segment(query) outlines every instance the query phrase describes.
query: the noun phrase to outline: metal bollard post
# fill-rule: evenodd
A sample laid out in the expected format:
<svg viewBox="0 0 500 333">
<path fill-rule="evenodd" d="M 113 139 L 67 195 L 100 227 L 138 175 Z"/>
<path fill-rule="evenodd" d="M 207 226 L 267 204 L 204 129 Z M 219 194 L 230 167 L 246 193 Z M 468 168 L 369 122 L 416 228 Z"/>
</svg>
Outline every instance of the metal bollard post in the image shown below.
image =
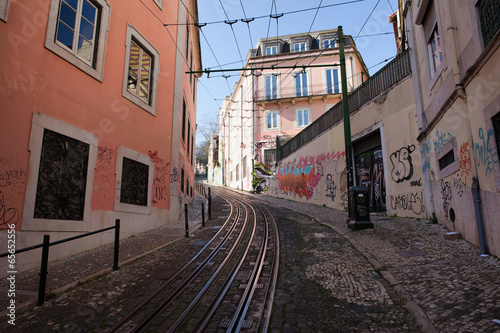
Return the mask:
<svg viewBox="0 0 500 333">
<path fill-rule="evenodd" d="M 48 259 L 50 243 L 50 235 L 44 235 L 43 241 L 42 256 L 41 260 L 40 277 L 39 283 L 38 300 L 37 305 L 41 307 L 44 303 L 46 287 L 46 283 L 48 263 Z"/>
<path fill-rule="evenodd" d="M 208 192 L 208 219 L 211 220 L 211 192 L 209 187 Z"/>
<path fill-rule="evenodd" d="M 204 208 L 204 204 L 202 201 L 201 205 L 202 219 L 202 225 L 204 228 L 205 224 L 205 213 Z"/>
<path fill-rule="evenodd" d="M 189 205 L 185 204 L 185 225 L 186 233 L 185 237 L 188 238 L 189 236 L 189 231 L 188 214 L 188 206 Z"/>
<path fill-rule="evenodd" d="M 115 222 L 115 236 L 114 253 L 114 257 L 113 270 L 118 270 L 119 268 L 118 262 L 119 260 L 119 241 L 120 223 L 120 219 L 116 219 Z"/>
</svg>

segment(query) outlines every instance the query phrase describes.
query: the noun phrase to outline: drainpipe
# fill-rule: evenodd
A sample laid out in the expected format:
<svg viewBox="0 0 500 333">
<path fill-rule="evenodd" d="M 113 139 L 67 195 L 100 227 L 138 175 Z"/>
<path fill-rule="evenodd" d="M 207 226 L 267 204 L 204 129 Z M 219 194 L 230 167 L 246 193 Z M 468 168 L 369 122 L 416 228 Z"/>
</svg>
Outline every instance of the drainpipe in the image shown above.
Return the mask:
<svg viewBox="0 0 500 333">
<path fill-rule="evenodd" d="M 447 37 L 451 47 L 452 52 L 452 68 L 456 91 L 464 103 L 465 109 L 465 120 L 468 134 L 472 149 L 474 147 L 474 143 L 470 120 L 470 112 L 467 103 L 467 96 L 461 81 L 462 76 L 459 65 L 459 60 L 458 58 L 459 52 L 457 36 L 456 32 L 457 28 L 452 0 L 447 0 L 445 3 L 446 7 L 444 11 L 446 20 L 445 24 Z M 471 187 L 476 224 L 478 236 L 479 247 L 482 255 L 487 254 L 482 209 L 482 204 L 480 196 L 480 188 L 475 154 L 472 151 L 472 165 L 473 181 Z"/>
</svg>

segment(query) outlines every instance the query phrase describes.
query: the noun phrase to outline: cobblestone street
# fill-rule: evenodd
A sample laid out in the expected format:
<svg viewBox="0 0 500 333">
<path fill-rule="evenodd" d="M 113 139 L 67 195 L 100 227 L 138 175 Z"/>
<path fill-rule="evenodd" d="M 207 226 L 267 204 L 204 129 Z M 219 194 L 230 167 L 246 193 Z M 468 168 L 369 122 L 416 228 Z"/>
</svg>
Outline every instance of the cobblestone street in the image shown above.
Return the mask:
<svg viewBox="0 0 500 333">
<path fill-rule="evenodd" d="M 447 230 L 423 220 L 371 216 L 376 228 L 352 232 L 347 228 L 345 212 L 278 199 L 263 195 L 251 195 L 271 207 L 278 223 L 281 253 L 279 275 L 270 327 L 272 332 L 475 332 L 500 332 L 500 325 L 493 320 L 500 319 L 500 261 L 493 256 L 481 257 L 475 247 L 463 240 L 448 241 L 442 237 Z M 2 332 L 102 332 L 117 320 L 115 315 L 123 315 L 160 284 L 167 271 L 175 270 L 199 251 L 201 241 L 212 237 L 225 218 L 218 208 L 220 198 L 214 196 L 212 219 L 201 228 L 200 203 L 205 199 L 197 195 L 190 207 L 191 237 L 185 238 L 180 223 L 175 230 L 171 227 L 139 235 L 122 241 L 120 270 L 110 273 L 111 256 L 107 247 L 49 266 L 49 292 L 58 293 L 41 306 L 17 314 L 15 327 L 7 324 L 2 313 Z M 26 304 L 35 304 L 38 270 L 18 274 L 20 292 Z M 123 260 L 131 259 L 148 251 L 152 252 L 124 265 Z M 74 287 L 70 291 L 60 287 L 63 283 Z M 5 290 L 0 297 L 3 305 L 6 299 Z"/>
</svg>

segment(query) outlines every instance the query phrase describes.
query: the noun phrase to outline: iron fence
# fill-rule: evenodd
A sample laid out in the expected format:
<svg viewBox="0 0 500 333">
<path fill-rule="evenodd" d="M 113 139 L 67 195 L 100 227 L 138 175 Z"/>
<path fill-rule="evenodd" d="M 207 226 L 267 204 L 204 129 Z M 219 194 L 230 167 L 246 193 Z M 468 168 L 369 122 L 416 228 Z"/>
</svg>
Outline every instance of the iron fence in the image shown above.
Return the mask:
<svg viewBox="0 0 500 333">
<path fill-rule="evenodd" d="M 411 74 L 410 55 L 408 50 L 406 50 L 377 72 L 361 85 L 348 95 L 349 102 L 350 114 L 356 112 L 363 106 L 407 77 Z M 285 158 L 321 134 L 339 123 L 343 118 L 343 114 L 342 101 L 340 101 L 329 110 L 278 149 L 277 154 L 278 160 Z"/>
</svg>

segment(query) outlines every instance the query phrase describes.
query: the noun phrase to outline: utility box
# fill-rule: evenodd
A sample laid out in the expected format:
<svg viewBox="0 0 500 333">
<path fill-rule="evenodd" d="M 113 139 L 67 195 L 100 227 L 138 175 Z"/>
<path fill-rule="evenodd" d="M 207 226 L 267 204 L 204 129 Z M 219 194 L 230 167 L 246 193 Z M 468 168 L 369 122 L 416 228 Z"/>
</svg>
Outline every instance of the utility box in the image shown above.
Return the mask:
<svg viewBox="0 0 500 333">
<path fill-rule="evenodd" d="M 349 218 L 348 227 L 352 230 L 370 229 L 375 227 L 370 220 L 369 199 L 369 188 L 365 187 L 350 187 L 348 195 L 349 203 Z"/>
</svg>

